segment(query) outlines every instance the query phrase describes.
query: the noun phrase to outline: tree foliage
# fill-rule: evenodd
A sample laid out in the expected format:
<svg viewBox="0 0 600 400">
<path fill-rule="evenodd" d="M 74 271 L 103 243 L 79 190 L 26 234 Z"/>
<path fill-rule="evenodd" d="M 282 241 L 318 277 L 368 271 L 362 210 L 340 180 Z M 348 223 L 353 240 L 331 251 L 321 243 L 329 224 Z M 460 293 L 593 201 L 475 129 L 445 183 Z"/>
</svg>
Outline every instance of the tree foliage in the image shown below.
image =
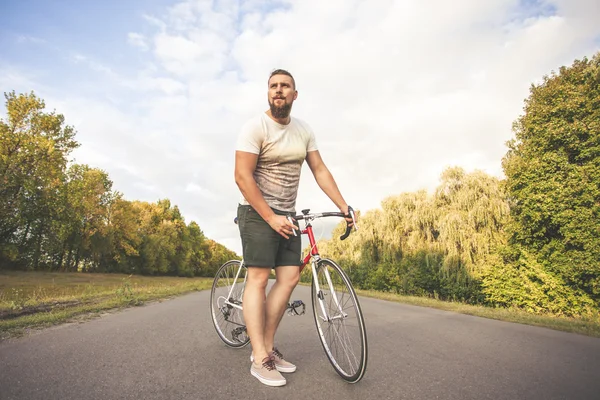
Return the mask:
<svg viewBox="0 0 600 400">
<path fill-rule="evenodd" d="M 559 315 L 580 315 L 598 310 L 600 303 L 600 138 L 600 52 L 591 60 L 583 59 L 544 78 L 541 84 L 533 85 L 522 116 L 514 123 L 515 139 L 508 143 L 509 150 L 502 162 L 507 179 L 500 181 L 478 172 L 468 174 L 459 168 L 451 168 L 442 173 L 440 185 L 431 197 L 426 192 L 406 193 L 385 199 L 380 209 L 367 212 L 362 219 L 360 231 L 346 242 L 339 242 L 335 237 L 342 232 L 343 224 L 333 233 L 334 238 L 320 244 L 324 253 L 342 259 L 356 284 L 363 288 L 456 299 L 502 307 L 515 307 L 538 313 L 548 312 Z"/>
<path fill-rule="evenodd" d="M 508 204 L 498 179 L 489 176 L 482 172 L 466 173 L 462 168 L 449 168 L 442 174 L 440 184 L 432 196 L 423 191 L 403 194 L 386 198 L 381 204 L 381 209 L 367 212 L 361 219 L 361 229 L 344 241 L 336 239 L 345 228 L 343 222 L 334 230 L 333 239 L 318 244 L 323 253 L 341 259 L 349 268 L 350 274 L 356 284 L 362 288 L 390 291 L 406 294 L 426 295 L 472 302 L 479 302 L 482 271 L 495 253 L 497 247 L 505 242 L 503 227 L 509 214 Z"/>
<path fill-rule="evenodd" d="M 541 267 L 573 290 L 585 292 L 600 304 L 600 53 L 591 59 L 576 60 L 571 67 L 561 67 L 559 72 L 544 77 L 542 84 L 532 86 L 523 114 L 514 125 L 516 138 L 509 143 L 509 150 L 503 161 L 507 187 L 511 197 L 511 211 L 514 222 L 510 229 L 512 243 L 523 247 Z"/>
<path fill-rule="evenodd" d="M 532 86 L 522 115 L 514 124 L 515 139 L 509 142 L 503 166 L 506 177 L 503 181 L 478 171 L 468 173 L 457 167 L 443 171 L 438 188 L 430 194 L 423 190 L 384 198 L 379 209 L 368 211 L 361 216 L 360 229 L 343 242 L 337 239 L 345 229 L 344 221 L 333 231 L 333 238 L 318 243 L 322 254 L 340 261 L 357 287 L 413 295 L 422 295 L 501 307 L 517 307 L 531 312 L 573 316 L 599 310 L 600 302 L 600 52 L 590 60 L 578 60 Z M 221 263 L 237 255 L 205 236 L 196 221 L 186 224 L 179 210 L 167 198 L 154 203 L 124 200 L 121 194 L 112 190 L 112 184 L 106 172 L 79 164 L 69 165 L 68 156 L 77 145 L 74 129 L 65 124 L 63 115 L 44 112 L 44 103 L 33 94 L 17 95 L 13 92 L 6 95 L 7 117 L 0 126 L 0 265 L 63 271 L 97 271 L 210 277 Z M 308 268 L 302 278 L 310 279 Z"/>
<path fill-rule="evenodd" d="M 65 124 L 63 115 L 46 112 L 44 102 L 32 94 L 18 94 L 12 93 L 5 94 L 7 118 L 0 121 L 0 267 L 6 267 L 58 271 L 116 272 L 158 275 L 165 274 L 183 276 L 210 275 L 224 260 L 237 257 L 235 253 L 205 237 L 197 222 L 186 224 L 178 208 L 167 199 L 152 203 L 124 200 L 121 194 L 112 190 L 112 182 L 104 171 L 84 165 L 70 164 L 68 159 L 70 152 L 78 146 L 73 128 Z"/>
</svg>

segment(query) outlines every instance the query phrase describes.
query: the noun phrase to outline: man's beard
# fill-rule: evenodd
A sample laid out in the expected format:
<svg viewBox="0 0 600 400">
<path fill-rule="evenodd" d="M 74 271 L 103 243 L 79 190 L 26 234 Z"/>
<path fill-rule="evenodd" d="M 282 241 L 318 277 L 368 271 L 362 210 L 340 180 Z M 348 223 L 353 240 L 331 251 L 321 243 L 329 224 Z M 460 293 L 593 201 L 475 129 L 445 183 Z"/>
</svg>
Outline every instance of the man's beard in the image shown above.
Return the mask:
<svg viewBox="0 0 600 400">
<path fill-rule="evenodd" d="M 270 109 L 271 113 L 272 116 L 276 118 L 286 118 L 290 115 L 292 106 L 292 104 L 288 104 L 286 103 L 283 105 L 279 107 L 274 104 L 274 102 L 269 102 Z"/>
</svg>

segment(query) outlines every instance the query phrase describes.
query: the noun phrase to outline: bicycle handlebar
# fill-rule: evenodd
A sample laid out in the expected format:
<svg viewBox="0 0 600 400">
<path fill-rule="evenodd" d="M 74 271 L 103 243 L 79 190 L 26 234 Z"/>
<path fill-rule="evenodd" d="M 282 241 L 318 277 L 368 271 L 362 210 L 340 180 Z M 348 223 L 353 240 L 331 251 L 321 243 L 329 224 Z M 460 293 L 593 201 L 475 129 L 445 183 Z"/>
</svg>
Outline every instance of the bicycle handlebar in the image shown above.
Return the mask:
<svg viewBox="0 0 600 400">
<path fill-rule="evenodd" d="M 351 216 L 355 230 L 358 230 L 355 217 L 355 213 L 352 207 L 348 206 L 348 215 L 341 212 L 328 212 L 308 214 L 308 210 L 303 210 L 307 212 L 293 217 L 288 217 L 297 220 L 310 219 L 314 219 L 324 217 L 332 217 L 332 216 L 345 218 Z M 344 234 L 340 236 L 340 240 L 344 240 L 351 234 L 352 226 L 347 222 L 346 230 Z"/>
<path fill-rule="evenodd" d="M 288 219 L 300 220 L 321 218 L 324 217 L 343 217 L 341 218 L 351 217 L 352 219 L 355 230 L 358 230 L 355 217 L 355 213 L 352 207 L 348 206 L 348 215 L 341 212 L 326 212 L 309 214 L 308 211 L 310 210 L 303 210 L 303 212 L 306 211 L 306 213 L 294 216 L 288 216 Z M 351 232 L 352 227 L 347 221 L 347 225 L 345 233 L 341 237 L 340 235 L 340 240 L 345 240 L 349 236 Z M 233 223 L 238 224 L 238 218 L 236 216 Z M 293 229 L 294 236 L 297 236 L 297 233 Z"/>
</svg>

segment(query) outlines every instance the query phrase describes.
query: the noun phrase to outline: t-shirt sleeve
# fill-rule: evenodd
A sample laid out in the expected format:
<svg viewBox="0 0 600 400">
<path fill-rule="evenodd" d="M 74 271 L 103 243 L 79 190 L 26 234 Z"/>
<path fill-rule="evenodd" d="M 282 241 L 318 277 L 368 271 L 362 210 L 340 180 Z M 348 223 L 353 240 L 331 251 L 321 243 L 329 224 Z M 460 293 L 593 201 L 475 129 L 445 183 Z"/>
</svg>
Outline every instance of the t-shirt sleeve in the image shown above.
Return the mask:
<svg viewBox="0 0 600 400">
<path fill-rule="evenodd" d="M 317 151 L 318 149 L 315 136 L 313 130 L 310 128 L 308 128 L 308 132 L 309 134 L 307 143 L 307 147 L 306 151 L 309 152 L 313 151 Z"/>
<path fill-rule="evenodd" d="M 264 139 L 264 132 L 260 124 L 255 121 L 256 120 L 251 120 L 244 125 L 238 138 L 236 146 L 236 150 L 256 154 L 260 154 L 260 150 Z"/>
</svg>

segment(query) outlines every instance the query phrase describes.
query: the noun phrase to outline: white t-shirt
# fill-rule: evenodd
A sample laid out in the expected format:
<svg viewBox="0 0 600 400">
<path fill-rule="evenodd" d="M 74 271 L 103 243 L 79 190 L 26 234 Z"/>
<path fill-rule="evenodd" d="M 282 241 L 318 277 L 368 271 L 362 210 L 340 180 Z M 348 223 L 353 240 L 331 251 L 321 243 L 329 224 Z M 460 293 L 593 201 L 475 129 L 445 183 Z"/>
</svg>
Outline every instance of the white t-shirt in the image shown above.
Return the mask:
<svg viewBox="0 0 600 400">
<path fill-rule="evenodd" d="M 313 132 L 309 125 L 299 119 L 292 117 L 288 125 L 281 125 L 270 118 L 265 112 L 260 115 L 248 121 L 243 127 L 237 143 L 236 150 L 257 154 L 258 160 L 254 175 L 256 183 L 268 205 L 275 209 L 286 212 L 295 212 L 295 207 L 302 165 L 308 152 L 318 150 Z M 247 200 L 242 198 L 240 202 L 247 205 Z"/>
</svg>

